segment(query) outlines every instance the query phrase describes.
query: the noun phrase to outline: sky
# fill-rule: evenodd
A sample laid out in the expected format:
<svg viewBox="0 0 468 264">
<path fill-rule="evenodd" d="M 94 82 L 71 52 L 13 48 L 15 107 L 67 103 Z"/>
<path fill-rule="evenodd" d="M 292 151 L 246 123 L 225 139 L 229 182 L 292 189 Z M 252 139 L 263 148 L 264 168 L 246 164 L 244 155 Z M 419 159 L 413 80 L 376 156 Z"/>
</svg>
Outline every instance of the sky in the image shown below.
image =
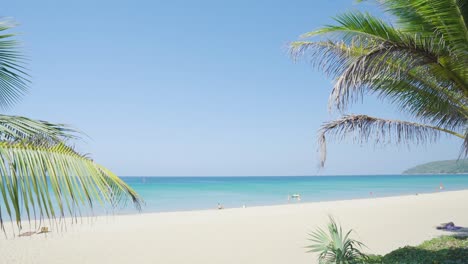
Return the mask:
<svg viewBox="0 0 468 264">
<path fill-rule="evenodd" d="M 319 170 L 316 137 L 320 125 L 338 116 L 328 111 L 327 102 L 333 81 L 306 62 L 293 63 L 287 52 L 288 43 L 298 39 L 299 35 L 333 22 L 332 16 L 357 9 L 378 13 L 378 7 L 372 3 L 358 3 L 352 0 L 314 1 L 257 1 L 247 0 L 225 1 L 107 1 L 31 1 L 15 0 L 2 5 L 2 16 L 14 19 L 20 25 L 13 31 L 18 33 L 28 60 L 32 81 L 29 94 L 6 113 L 71 125 L 88 135 L 81 141 L 71 142 L 77 149 L 122 176 L 222 176 L 394 174 L 424 162 L 457 158 L 461 144 L 460 140 L 443 136 L 438 143 L 425 146 L 388 146 L 360 145 L 349 142 L 329 142 L 326 167 Z M 389 118 L 409 118 L 394 107 L 370 97 L 351 108 L 350 112 Z"/>
</svg>

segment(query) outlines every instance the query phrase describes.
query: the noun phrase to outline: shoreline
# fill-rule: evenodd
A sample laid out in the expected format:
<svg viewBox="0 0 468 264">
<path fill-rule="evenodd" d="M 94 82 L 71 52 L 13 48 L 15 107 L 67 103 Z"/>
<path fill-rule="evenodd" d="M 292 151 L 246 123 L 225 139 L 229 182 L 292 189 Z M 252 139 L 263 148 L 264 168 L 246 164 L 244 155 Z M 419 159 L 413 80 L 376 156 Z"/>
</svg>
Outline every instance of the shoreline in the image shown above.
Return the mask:
<svg viewBox="0 0 468 264">
<path fill-rule="evenodd" d="M 456 225 L 468 227 L 468 203 L 463 202 L 468 199 L 468 190 L 413 195 L 333 201 L 311 202 L 218 210 L 213 209 L 205 210 L 98 216 L 81 220 L 78 224 L 68 225 L 66 230 L 56 230 L 51 227 L 52 232 L 28 237 L 0 238 L 0 246 L 3 258 L 6 263 L 46 263 L 50 264 L 69 263 L 181 263 L 240 263 L 253 264 L 314 263 L 316 256 L 306 252 L 305 248 L 309 243 L 307 234 L 319 227 L 324 228 L 328 221 L 328 216 L 332 215 L 346 230 L 353 229 L 352 237 L 368 245 L 365 251 L 375 254 L 384 254 L 406 245 L 416 245 L 425 240 L 452 233 L 436 230 L 435 226 L 443 222 L 453 221 Z"/>
<path fill-rule="evenodd" d="M 301 202 L 294 201 L 290 203 L 272 204 L 255 205 L 249 206 L 247 204 L 245 208 L 241 207 L 225 207 L 221 210 L 243 209 L 250 208 L 270 207 L 281 206 L 289 206 L 321 203 L 334 202 L 350 201 L 363 200 L 371 200 L 388 198 L 401 197 L 407 197 L 424 195 L 433 194 L 446 193 L 468 191 L 466 187 L 465 189 L 445 190 L 442 191 L 438 190 L 409 194 L 410 193 L 402 194 L 376 196 L 362 197 L 350 198 L 325 200 L 315 201 L 299 201 Z M 98 214 L 90 217 L 116 216 L 135 215 L 159 214 L 170 213 L 192 212 L 197 211 L 211 211 L 213 210 L 218 211 L 215 205 L 213 208 L 199 208 L 178 210 L 162 211 L 135 212 L 125 213 L 126 212 L 113 214 L 104 215 Z"/>
<path fill-rule="evenodd" d="M 345 199 L 315 201 L 293 202 L 285 204 L 279 204 L 257 205 L 244 207 L 229 207 L 221 209 L 221 210 L 214 207 L 209 209 L 178 210 L 174 211 L 146 212 L 126 213 L 122 214 L 118 214 L 100 215 L 92 216 L 89 218 L 112 217 L 128 216 L 143 215 L 151 215 L 155 216 L 163 214 L 177 214 L 195 212 L 229 211 L 234 210 L 256 209 L 260 208 L 275 209 L 291 207 L 298 206 L 308 206 L 318 204 L 324 204 L 329 203 L 331 204 L 345 202 L 375 200 L 390 199 L 394 198 L 399 199 L 399 198 L 416 197 L 430 195 L 449 193 L 464 193 L 466 192 L 468 196 L 468 189 L 459 189 L 461 190 L 438 191 L 428 192 L 424 192 L 412 194 L 392 195 L 387 196 L 365 197 Z"/>
<path fill-rule="evenodd" d="M 265 208 L 275 209 L 276 208 L 300 206 L 308 206 L 318 204 L 335 203 L 359 201 L 374 200 L 411 197 L 416 196 L 423 196 L 437 194 L 467 192 L 468 196 L 468 189 L 458 189 L 456 190 L 450 190 L 426 192 L 411 194 L 401 194 L 384 196 L 362 197 L 344 199 L 313 201 L 299 201 L 301 202 L 294 201 L 290 203 L 257 205 L 242 207 L 225 207 L 221 210 L 215 207 L 211 208 L 199 208 L 180 210 L 137 212 L 129 212 L 88 215 L 89 216 L 78 216 L 77 219 L 89 219 L 93 221 L 97 220 L 117 217 L 136 216 L 155 216 L 167 214 L 177 214 L 199 212 L 226 211 Z M 66 222 L 71 222 L 74 217 L 67 216 L 61 219 Z M 5 226 L 13 224 L 9 219 L 4 221 Z M 29 223 L 23 220 L 23 226 Z M 48 219 L 43 219 L 42 222 L 48 222 Z"/>
<path fill-rule="evenodd" d="M 372 177 L 389 176 L 393 176 L 424 175 L 435 175 L 433 176 L 442 175 L 468 175 L 468 172 L 464 173 L 408 173 L 386 174 L 333 174 L 327 175 L 329 174 L 319 175 L 262 175 L 258 176 L 244 175 L 234 175 L 212 176 L 208 176 L 204 175 L 200 176 L 145 176 L 134 176 L 130 175 L 122 176 L 118 176 L 121 178 L 256 178 L 269 177 L 273 178 L 277 177 L 281 178 L 282 177 L 337 177 L 360 176 L 368 176 Z"/>
<path fill-rule="evenodd" d="M 138 193 L 140 190 L 146 202 L 142 213 L 205 210 L 216 208 L 219 202 L 226 208 L 252 207 L 288 204 L 287 196 L 293 194 L 300 194 L 303 202 L 312 202 L 350 200 L 374 197 L 385 197 L 438 192 L 441 182 L 446 186 L 445 191 L 468 189 L 468 177 L 464 175 L 383 175 L 379 176 L 363 175 L 355 176 L 307 176 L 287 177 L 283 176 L 255 177 L 154 177 L 147 178 L 133 177 L 124 178 Z M 114 210 L 117 215 L 138 213 L 132 207 L 122 210 Z M 96 208 L 95 215 L 101 215 L 104 211 Z M 260 192 L 256 188 L 263 188 Z"/>
<path fill-rule="evenodd" d="M 242 207 L 225 207 L 221 210 L 223 211 L 253 209 L 258 208 L 267 208 L 271 207 L 272 209 L 276 207 L 280 208 L 283 207 L 305 206 L 310 205 L 328 203 L 334 203 L 358 201 L 399 198 L 437 194 L 461 192 L 468 192 L 468 189 L 458 189 L 454 190 L 445 190 L 441 191 L 437 190 L 430 192 L 425 192 L 410 194 L 400 194 L 384 196 L 362 197 L 332 200 L 310 201 L 299 201 L 301 202 L 294 201 L 290 203 L 278 204 L 271 204 L 257 205 Z M 213 208 L 200 208 L 164 211 L 132 212 L 128 212 L 100 214 L 80 216 L 76 217 L 78 219 L 89 219 L 93 221 L 105 218 L 123 217 L 130 216 L 140 216 L 153 215 L 155 216 L 164 214 L 200 212 L 222 211 L 213 206 Z M 15 223 L 7 219 L 3 222 L 5 226 L 15 225 Z M 66 216 L 60 221 L 71 222 L 74 217 Z M 23 219 L 22 224 L 26 226 L 30 224 Z M 42 222 L 49 222 L 49 219 L 42 219 Z M 38 219 L 37 222 L 41 222 Z M 31 222 L 34 223 L 33 219 Z"/>
<path fill-rule="evenodd" d="M 255 205 L 243 207 L 225 207 L 221 210 L 245 209 L 250 208 L 255 208 L 283 206 L 289 206 L 302 205 L 322 203 L 328 203 L 349 201 L 368 200 L 383 199 L 387 198 L 404 197 L 418 196 L 423 195 L 445 193 L 468 191 L 468 189 L 458 189 L 456 190 L 450 190 L 426 192 L 423 192 L 411 194 L 400 194 L 384 196 L 363 197 L 351 198 L 326 200 L 316 201 L 299 201 L 301 202 L 294 201 L 290 203 L 277 204 L 273 204 Z M 178 210 L 162 211 L 135 212 L 127 213 L 120 213 L 104 215 L 95 215 L 89 217 L 96 218 L 108 216 L 114 216 L 141 215 L 163 214 L 170 213 L 195 212 L 198 211 L 220 211 L 215 206 L 212 208 L 199 208 Z"/>
</svg>

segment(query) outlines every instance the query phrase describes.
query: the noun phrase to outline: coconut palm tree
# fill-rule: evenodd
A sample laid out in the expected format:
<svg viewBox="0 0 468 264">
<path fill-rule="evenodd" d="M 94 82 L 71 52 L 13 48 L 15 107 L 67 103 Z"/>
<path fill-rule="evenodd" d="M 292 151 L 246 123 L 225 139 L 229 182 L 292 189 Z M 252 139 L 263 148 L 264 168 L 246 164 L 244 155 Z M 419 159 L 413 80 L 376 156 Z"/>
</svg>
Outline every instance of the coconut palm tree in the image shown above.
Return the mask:
<svg viewBox="0 0 468 264">
<path fill-rule="evenodd" d="M 114 207 L 120 205 L 125 205 L 126 201 L 131 201 L 140 209 L 141 200 L 137 193 L 112 172 L 85 156 L 78 153 L 66 143 L 71 139 L 77 138 L 78 134 L 68 126 L 30 119 L 25 117 L 4 115 L 0 114 L 0 227 L 5 232 L 5 221 L 10 220 L 21 231 L 23 221 L 49 219 L 56 222 L 66 216 L 79 217 L 84 210 L 91 209 L 97 204 Z M 28 75 L 25 68 L 25 61 L 19 49 L 19 45 L 15 38 L 15 34 L 7 32 L 15 25 L 9 21 L 4 20 L 0 22 L 0 106 L 3 110 L 12 106 L 27 90 L 29 83 Z"/>
<path fill-rule="evenodd" d="M 438 139 L 442 133 L 461 138 L 461 155 L 466 156 L 468 152 L 468 2 L 464 0 L 376 0 L 381 8 L 395 19 L 391 23 L 366 12 L 353 11 L 335 17 L 336 23 L 302 35 L 302 39 L 291 43 L 290 50 L 294 59 L 305 58 L 334 79 L 334 83 L 329 100 L 329 109 L 336 110 L 343 116 L 337 120 L 325 123 L 319 131 L 319 143 L 321 151 L 321 163 L 323 167 L 326 156 L 326 140 L 330 138 L 337 140 L 350 138 L 360 143 L 366 142 L 407 144 L 411 142 L 418 144 L 432 142 Z M 381 100 L 389 102 L 409 116 L 411 120 L 391 120 L 360 114 L 351 114 L 347 113 L 349 105 L 362 100 L 365 95 L 374 95 Z"/>
</svg>

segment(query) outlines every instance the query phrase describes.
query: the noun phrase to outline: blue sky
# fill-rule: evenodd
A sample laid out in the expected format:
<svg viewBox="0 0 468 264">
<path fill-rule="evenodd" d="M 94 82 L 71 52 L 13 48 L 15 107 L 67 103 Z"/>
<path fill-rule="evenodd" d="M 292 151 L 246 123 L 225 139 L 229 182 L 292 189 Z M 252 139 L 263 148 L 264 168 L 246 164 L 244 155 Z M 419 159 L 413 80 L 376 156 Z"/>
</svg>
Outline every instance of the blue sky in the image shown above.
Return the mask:
<svg viewBox="0 0 468 264">
<path fill-rule="evenodd" d="M 337 116 L 327 112 L 327 100 L 332 81 L 305 63 L 293 63 L 287 55 L 287 43 L 296 39 L 301 34 L 332 22 L 331 17 L 347 10 L 368 9 L 375 13 L 376 7 L 370 3 L 358 4 L 352 0 L 316 1 L 98 1 L 26 1 L 16 0 L 2 6 L 2 16 L 14 18 L 20 25 L 16 30 L 30 59 L 29 66 L 33 78 L 30 93 L 8 113 L 72 125 L 85 132 L 91 138 L 75 144 L 78 149 L 123 176 L 228 175 L 391 174 L 423 162 L 456 158 L 461 144 L 460 140 L 443 137 L 439 143 L 424 147 L 356 145 L 349 142 L 329 143 L 327 168 L 318 171 L 316 131 L 323 122 Z M 370 98 L 353 107 L 350 112 L 393 118 L 408 118 L 393 107 Z"/>
</svg>

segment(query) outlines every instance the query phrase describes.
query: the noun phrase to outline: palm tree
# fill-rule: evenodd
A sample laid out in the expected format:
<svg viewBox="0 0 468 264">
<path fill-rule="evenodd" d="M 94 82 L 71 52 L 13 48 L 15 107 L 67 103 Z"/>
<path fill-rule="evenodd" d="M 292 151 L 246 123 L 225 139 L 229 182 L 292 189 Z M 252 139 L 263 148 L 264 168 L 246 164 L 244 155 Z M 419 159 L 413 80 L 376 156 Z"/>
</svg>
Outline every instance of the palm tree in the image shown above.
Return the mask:
<svg viewBox="0 0 468 264">
<path fill-rule="evenodd" d="M 294 59 L 305 58 L 312 61 L 313 65 L 319 68 L 334 79 L 334 83 L 329 100 L 330 110 L 338 110 L 343 116 L 337 120 L 325 123 L 319 131 L 319 142 L 321 153 L 321 163 L 323 167 L 326 157 L 326 139 L 330 138 L 338 140 L 350 138 L 359 143 L 364 143 L 372 140 L 376 143 L 386 143 L 407 144 L 411 142 L 421 144 L 436 141 L 443 133 L 462 139 L 461 156 L 468 156 L 468 2 L 464 0 L 376 0 L 383 10 L 394 17 L 394 25 L 369 13 L 356 11 L 346 13 L 335 17 L 336 25 L 330 25 L 303 35 L 301 40 L 291 43 L 290 50 Z M 348 105 L 362 100 L 364 95 L 375 95 L 380 99 L 394 104 L 397 108 L 411 117 L 412 121 L 391 120 L 360 114 L 347 114 Z M 317 36 L 322 38 L 316 40 L 310 39 Z"/>
<path fill-rule="evenodd" d="M 9 220 L 21 231 L 23 221 L 48 219 L 56 222 L 66 216 L 70 216 L 74 218 L 81 216 L 83 210 L 92 209 L 96 203 L 106 206 L 116 207 L 130 201 L 139 209 L 141 204 L 141 200 L 137 193 L 110 171 L 87 157 L 76 152 L 66 143 L 71 139 L 77 138 L 77 132 L 69 127 L 61 124 L 54 124 L 44 121 L 33 120 L 25 117 L 0 115 L 0 227 L 5 232 L 4 221 Z M 5 32 L 15 26 L 9 21 L 3 19 L 0 23 L 0 108 L 5 109 L 13 105 L 27 90 L 29 82 L 24 58 L 19 50 L 19 44 L 14 38 L 15 34 Z"/>
</svg>

